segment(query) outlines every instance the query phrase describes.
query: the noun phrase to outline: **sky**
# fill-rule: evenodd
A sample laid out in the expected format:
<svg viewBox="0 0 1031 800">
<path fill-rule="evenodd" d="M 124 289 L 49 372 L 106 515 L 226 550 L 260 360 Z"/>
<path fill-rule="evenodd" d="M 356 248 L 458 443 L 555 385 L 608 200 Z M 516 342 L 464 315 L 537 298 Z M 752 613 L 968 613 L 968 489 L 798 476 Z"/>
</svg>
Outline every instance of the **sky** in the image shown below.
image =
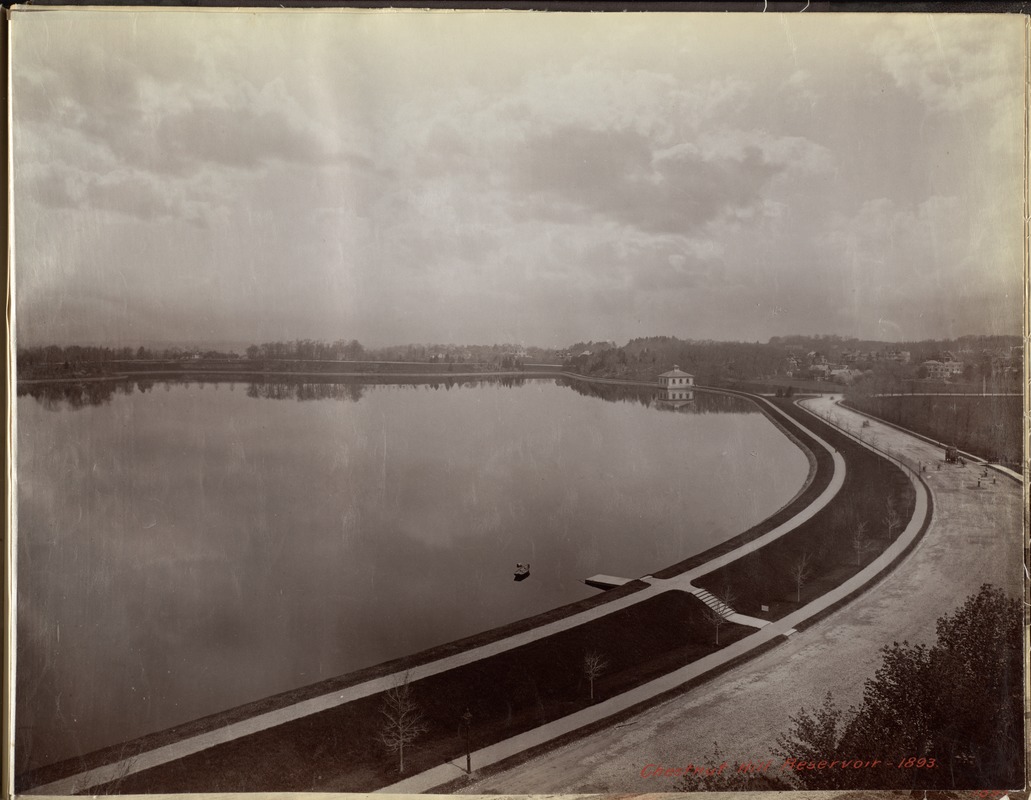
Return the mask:
<svg viewBox="0 0 1031 800">
<path fill-rule="evenodd" d="M 63 10 L 15 10 L 11 27 L 16 320 L 18 345 L 252 342 L 292 339 L 357 339 L 365 345 L 508 342 L 548 347 L 653 335 L 748 341 L 795 333 L 828 333 L 889 341 L 1021 332 L 1022 300 L 1024 26 L 1019 15 L 877 15 L 323 11 Z"/>
</svg>

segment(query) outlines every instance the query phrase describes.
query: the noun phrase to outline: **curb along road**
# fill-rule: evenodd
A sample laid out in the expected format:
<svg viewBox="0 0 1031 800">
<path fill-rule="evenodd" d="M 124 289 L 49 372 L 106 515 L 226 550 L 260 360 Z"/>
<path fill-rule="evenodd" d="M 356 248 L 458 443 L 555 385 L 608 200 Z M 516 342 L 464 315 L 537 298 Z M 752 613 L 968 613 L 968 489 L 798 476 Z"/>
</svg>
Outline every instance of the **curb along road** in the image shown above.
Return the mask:
<svg viewBox="0 0 1031 800">
<path fill-rule="evenodd" d="M 175 761 L 258 732 L 388 690 L 406 676 L 412 682 L 504 652 L 618 611 L 672 589 L 693 590 L 689 585 L 690 579 L 720 567 L 787 533 L 825 507 L 836 495 L 844 482 L 845 466 L 843 458 L 828 444 L 768 400 L 738 392 L 716 392 L 744 397 L 764 406 L 790 428 L 802 430 L 833 456 L 834 470 L 830 483 L 816 499 L 797 514 L 760 537 L 712 559 L 696 569 L 668 581 L 655 579 L 648 587 L 627 596 L 529 630 L 399 672 L 385 675 L 201 733 L 30 788 L 28 794 L 67 794 L 97 786 Z M 706 669 L 711 669 L 751 648 L 734 648 L 726 657 L 711 662 L 703 659 Z M 506 743 L 523 741 L 519 736 L 492 746 L 500 753 L 515 745 Z M 779 634 L 780 628 L 766 625 L 764 641 Z M 455 778 L 452 773 L 445 778 L 427 778 L 434 786 Z M 697 669 L 670 686 L 675 686 L 705 671 Z M 645 698 L 639 688 L 632 695 L 634 704 Z M 600 705 L 585 711 L 590 716 Z M 751 647 L 763 644 L 756 639 Z"/>
<path fill-rule="evenodd" d="M 793 633 L 794 626 L 853 595 L 900 556 L 903 541 L 914 542 L 930 504 L 916 481 L 918 504 L 909 526 L 883 555 L 849 581 L 782 620 L 766 625 L 754 634 L 718 652 L 602 703 L 477 751 L 473 756 L 478 766 L 495 763 L 648 701 L 770 644 L 779 637 Z M 831 483 L 812 504 L 772 531 L 681 576 L 665 581 L 654 581 L 651 586 L 632 595 L 517 635 L 406 670 L 413 681 L 479 660 L 595 619 L 670 589 L 688 590 L 689 580 L 732 561 L 793 529 L 825 506 L 837 494 L 844 480 L 845 461 L 831 446 L 766 399 L 735 392 L 723 392 L 742 396 L 764 405 L 815 440 L 833 455 L 835 468 Z M 134 756 L 31 789 L 32 794 L 61 794 L 100 784 L 196 753 L 235 739 L 386 690 L 396 683 L 398 675 L 388 675 L 279 709 Z M 445 784 L 460 776 L 453 764 L 444 764 L 379 791 L 392 792 L 422 792 Z"/>
<path fill-rule="evenodd" d="M 852 578 L 789 615 L 762 627 L 756 632 L 715 653 L 668 674 L 576 713 L 471 753 L 472 761 L 480 767 L 491 765 L 574 732 L 579 729 L 647 703 L 771 643 L 779 637 L 791 635 L 798 627 L 831 613 L 875 581 L 903 559 L 927 528 L 932 507 L 930 491 L 917 474 L 902 461 L 886 454 L 857 437 L 847 434 L 868 449 L 901 466 L 914 487 L 917 502 L 908 525 L 884 552 Z M 438 789 L 465 772 L 457 763 L 446 763 L 377 791 L 387 793 L 423 793 Z M 704 565 L 704 572 L 712 571 L 714 562 L 728 563 L 741 556 L 737 550 Z M 679 580 L 704 574 L 699 570 L 662 582 L 670 589 Z M 740 548 L 757 549 L 751 545 L 762 546 L 764 536 Z M 809 435 L 829 447 L 808 430 Z M 836 465 L 841 457 L 835 451 Z M 820 416 L 806 407 L 813 416 Z"/>
</svg>

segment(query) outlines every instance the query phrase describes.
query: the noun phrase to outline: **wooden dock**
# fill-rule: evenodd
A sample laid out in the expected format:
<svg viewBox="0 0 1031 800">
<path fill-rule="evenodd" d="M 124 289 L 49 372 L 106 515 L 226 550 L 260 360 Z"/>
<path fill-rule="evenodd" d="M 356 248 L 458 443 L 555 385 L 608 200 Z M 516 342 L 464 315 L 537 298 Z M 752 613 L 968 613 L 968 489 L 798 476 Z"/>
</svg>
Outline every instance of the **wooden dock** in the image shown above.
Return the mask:
<svg viewBox="0 0 1031 800">
<path fill-rule="evenodd" d="M 600 574 L 583 580 L 585 584 L 594 588 L 606 590 L 619 587 L 631 582 L 632 579 L 611 576 Z"/>
</svg>

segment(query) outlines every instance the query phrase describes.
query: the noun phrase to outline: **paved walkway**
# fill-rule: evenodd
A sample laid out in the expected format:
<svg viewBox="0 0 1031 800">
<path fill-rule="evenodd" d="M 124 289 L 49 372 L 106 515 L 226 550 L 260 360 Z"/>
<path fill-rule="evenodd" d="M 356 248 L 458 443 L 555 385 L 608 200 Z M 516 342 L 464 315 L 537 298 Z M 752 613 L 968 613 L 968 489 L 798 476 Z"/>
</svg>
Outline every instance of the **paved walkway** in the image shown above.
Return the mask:
<svg viewBox="0 0 1031 800">
<path fill-rule="evenodd" d="M 940 397 L 1022 397 L 1021 392 L 906 392 L 904 393 L 881 393 L 870 395 L 874 397 L 911 397 L 909 396 L 924 397 L 931 396 Z"/>
<path fill-rule="evenodd" d="M 668 581 L 647 577 L 648 587 L 626 596 L 536 628 L 397 673 L 385 675 L 344 689 L 251 717 L 202 734 L 195 735 L 139 754 L 30 789 L 31 794 L 65 794 L 94 786 L 183 758 L 221 744 L 387 690 L 399 684 L 406 675 L 412 682 L 516 648 L 607 615 L 673 589 L 698 593 L 690 581 L 741 557 L 785 534 L 813 516 L 830 502 L 844 484 L 845 461 L 831 446 L 772 404 L 765 402 L 791 429 L 802 429 L 833 456 L 834 473 L 828 486 L 812 503 L 793 517 L 762 536 Z M 766 637 L 771 638 L 786 629 L 777 628 L 767 632 Z"/>
<path fill-rule="evenodd" d="M 830 690 L 841 709 L 860 701 L 864 682 L 881 663 L 880 647 L 893 641 L 932 642 L 938 617 L 951 612 L 986 581 L 1020 597 L 1022 589 L 1022 488 L 1017 482 L 999 477 L 997 483 L 976 489 L 977 466 L 940 465 L 941 448 L 875 421 L 862 429 L 863 417 L 824 398 L 804 401 L 805 406 L 848 427 L 911 464 L 928 464 L 924 477 L 934 499 L 934 515 L 928 531 L 911 552 L 886 577 L 833 614 L 790 637 L 786 642 L 729 670 L 696 689 L 493 776 L 479 780 L 460 790 L 469 794 L 632 793 L 673 791 L 673 781 L 640 778 L 640 770 L 648 764 L 675 766 L 704 763 L 718 740 L 725 758 L 731 762 L 770 759 L 777 735 L 789 728 L 789 718 L 803 706 L 813 709 Z"/>
<path fill-rule="evenodd" d="M 891 459 L 902 466 L 912 481 L 916 492 L 916 505 L 909 524 L 882 554 L 849 580 L 787 616 L 763 626 L 754 633 L 680 669 L 568 716 L 476 751 L 470 756 L 477 769 L 493 764 L 612 716 L 674 689 L 782 636 L 790 636 L 796 633 L 795 627 L 857 591 L 891 565 L 915 540 L 930 511 L 928 490 L 902 462 Z M 424 772 L 379 790 L 388 793 L 426 793 L 464 774 L 462 759 Z M 692 591 L 690 580 L 738 558 L 776 537 L 762 537 L 699 567 L 668 580 L 644 579 L 664 590 L 677 589 Z M 521 788 L 513 791 L 539 791 L 532 788 Z"/>
<path fill-rule="evenodd" d="M 869 418 L 865 421 L 876 421 L 888 427 L 893 428 L 925 442 L 935 445 L 938 449 L 938 458 L 942 457 L 941 452 L 944 446 L 942 442 L 931 437 L 907 429 L 897 424 L 883 419 L 875 415 L 865 412 L 853 412 Z M 1015 470 L 1002 465 L 988 463 L 983 456 L 958 449 L 958 454 L 992 470 L 1010 477 L 1019 482 L 1023 482 L 1024 476 Z M 823 409 L 820 413 L 824 416 L 834 415 L 834 411 L 821 405 L 817 408 Z M 837 401 L 835 405 L 844 409 L 841 401 Z"/>
</svg>

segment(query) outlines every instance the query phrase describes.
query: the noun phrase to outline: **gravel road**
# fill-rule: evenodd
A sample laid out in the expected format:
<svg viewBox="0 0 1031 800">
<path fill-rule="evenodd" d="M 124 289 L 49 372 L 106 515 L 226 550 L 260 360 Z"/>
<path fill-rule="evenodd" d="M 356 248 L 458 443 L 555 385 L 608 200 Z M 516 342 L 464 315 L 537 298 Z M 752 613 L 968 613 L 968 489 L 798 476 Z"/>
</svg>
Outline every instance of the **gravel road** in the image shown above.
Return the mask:
<svg viewBox="0 0 1031 800">
<path fill-rule="evenodd" d="M 651 763 L 679 767 L 708 760 L 717 741 L 729 761 L 764 761 L 771 758 L 777 734 L 789 727 L 789 716 L 805 706 L 816 706 L 830 690 L 841 707 L 860 701 L 863 684 L 879 665 L 881 647 L 894 641 L 929 642 L 934 640 L 936 619 L 952 611 L 987 581 L 1019 597 L 1022 590 L 1022 487 L 1003 475 L 978 481 L 983 468 L 969 462 L 964 466 L 941 464 L 941 449 L 875 421 L 861 429 L 862 416 L 834 404 L 828 397 L 804 401 L 804 405 L 846 427 L 893 454 L 928 465 L 925 475 L 934 499 L 934 518 L 924 538 L 895 570 L 867 592 L 821 622 L 792 636 L 788 642 L 677 698 L 612 727 L 464 788 L 466 794 L 514 793 L 657 792 L 672 790 L 672 778 L 641 778 L 641 770 Z"/>
</svg>

